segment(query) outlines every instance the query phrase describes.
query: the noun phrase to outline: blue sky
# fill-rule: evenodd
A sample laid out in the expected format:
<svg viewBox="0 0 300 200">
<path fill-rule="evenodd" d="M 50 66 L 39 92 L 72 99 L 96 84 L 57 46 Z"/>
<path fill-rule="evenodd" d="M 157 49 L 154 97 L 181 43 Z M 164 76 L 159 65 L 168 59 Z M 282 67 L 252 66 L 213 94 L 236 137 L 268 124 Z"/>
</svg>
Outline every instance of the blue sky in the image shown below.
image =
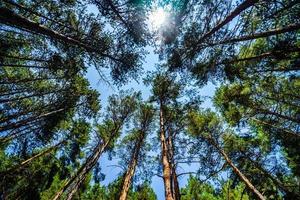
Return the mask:
<svg viewBox="0 0 300 200">
<path fill-rule="evenodd" d="M 141 91 L 143 99 L 147 100 L 150 95 L 150 88 L 144 85 L 142 79 L 147 72 L 155 70 L 155 65 L 159 63 L 158 55 L 154 51 L 154 47 L 145 47 L 149 53 L 146 57 L 143 66 L 144 73 L 142 73 L 143 75 L 138 82 L 132 81 L 122 87 L 118 88 L 119 87 L 109 85 L 100 79 L 97 71 L 92 67 L 90 67 L 87 74 L 87 78 L 88 78 L 92 87 L 100 92 L 101 103 L 102 105 L 103 112 L 107 104 L 107 100 L 110 95 L 118 93 L 119 90 L 124 89 L 132 89 L 135 91 Z M 107 159 L 107 155 L 103 155 L 100 160 L 100 165 L 102 169 L 102 173 L 106 174 L 106 177 L 102 184 L 106 185 L 114 180 L 118 176 L 122 169 L 116 167 L 110 166 L 117 164 L 118 160 L 115 159 L 111 161 Z M 164 200 L 164 191 L 163 180 L 155 175 L 152 180 L 152 186 L 159 200 Z M 200 91 L 200 95 L 212 97 L 215 91 L 215 86 L 211 83 L 201 89 Z M 198 168 L 195 164 L 194 166 L 186 166 L 179 171 L 181 172 L 194 171 Z M 202 104 L 202 108 L 212 108 L 212 102 L 208 97 Z M 184 176 L 179 179 L 181 187 L 185 185 L 187 181 L 188 176 Z M 107 76 L 109 75 L 107 71 Z"/>
<path fill-rule="evenodd" d="M 143 72 L 138 82 L 134 81 L 134 80 L 121 87 L 109 85 L 101 79 L 97 71 L 91 66 L 88 71 L 87 76 L 88 80 L 90 81 L 91 87 L 99 91 L 101 100 L 102 110 L 103 112 L 107 104 L 107 100 L 109 96 L 113 94 L 117 94 L 119 90 L 126 89 L 132 89 L 135 91 L 141 91 L 143 99 L 147 100 L 150 95 L 150 88 L 144 85 L 142 80 L 145 75 L 149 72 L 155 70 L 155 65 L 159 63 L 158 53 L 156 55 L 154 47 L 147 46 L 146 49 L 149 53 L 145 58 L 145 60 L 142 66 Z M 100 183 L 106 185 L 113 181 L 118 176 L 121 171 L 121 169 L 117 167 L 113 167 L 112 165 L 116 165 L 119 161 L 117 159 L 109 160 L 106 154 L 100 158 L 100 164 L 102 171 L 106 176 L 105 180 Z M 152 179 L 152 186 L 159 200 L 164 200 L 164 192 L 163 179 L 155 175 Z M 216 88 L 212 83 L 208 83 L 207 86 L 203 87 L 200 91 L 200 95 L 211 97 L 213 96 Z M 192 166 L 185 166 L 180 168 L 180 173 L 183 172 L 193 171 L 197 170 L 197 164 Z M 213 106 L 210 98 L 206 98 L 202 105 L 203 108 L 212 108 Z M 188 176 L 183 176 L 179 178 L 180 187 L 183 187 L 187 182 Z M 89 7 L 90 12 L 97 13 L 97 8 L 93 6 Z M 109 80 L 109 71 L 104 69 L 103 73 Z M 156 150 L 159 154 L 160 149 Z"/>
</svg>

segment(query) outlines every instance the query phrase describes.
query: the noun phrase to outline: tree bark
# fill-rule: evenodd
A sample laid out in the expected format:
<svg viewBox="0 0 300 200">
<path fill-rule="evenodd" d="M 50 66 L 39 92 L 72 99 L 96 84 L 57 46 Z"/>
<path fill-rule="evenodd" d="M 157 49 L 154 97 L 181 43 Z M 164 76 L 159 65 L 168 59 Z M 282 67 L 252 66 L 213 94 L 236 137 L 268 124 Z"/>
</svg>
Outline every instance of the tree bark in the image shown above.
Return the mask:
<svg viewBox="0 0 300 200">
<path fill-rule="evenodd" d="M 15 166 L 9 169 L 4 172 L 6 174 L 14 172 L 19 169 L 23 167 L 31 162 L 36 159 L 46 155 L 57 149 L 63 144 L 67 142 L 67 140 L 64 140 L 62 141 L 51 147 L 50 147 L 47 149 L 35 155 L 30 158 L 23 161 L 18 165 Z"/>
<path fill-rule="evenodd" d="M 198 40 L 196 45 L 198 46 L 199 45 L 207 38 L 211 36 L 216 32 L 219 30 L 231 21 L 236 17 L 242 12 L 252 6 L 259 1 L 257 0 L 246 0 L 237 7 L 222 21 L 216 25 L 216 26 L 206 33 Z"/>
<path fill-rule="evenodd" d="M 52 200 L 56 200 L 60 199 L 64 192 L 68 190 L 70 187 L 70 191 L 68 192 L 67 199 L 72 199 L 73 196 L 76 192 L 81 183 L 85 180 L 86 176 L 89 172 L 94 166 L 100 157 L 103 152 L 104 152 L 110 141 L 110 140 L 103 144 L 99 143 L 93 151 L 93 153 L 89 156 L 84 164 L 76 173 L 73 177 L 68 180 L 67 181 L 61 189 L 56 194 Z"/>
<path fill-rule="evenodd" d="M 282 191 L 288 194 L 292 194 L 293 196 L 299 198 L 300 200 L 300 194 L 297 192 L 292 191 L 289 187 L 287 187 L 278 179 L 271 174 L 266 170 L 257 162 L 253 160 L 248 156 L 244 153 L 246 152 L 242 152 L 243 154 L 255 167 L 256 168 L 261 171 L 264 175 L 271 179 L 273 183 L 279 187 Z"/>
<path fill-rule="evenodd" d="M 85 49 L 86 51 L 95 53 L 104 57 L 106 57 L 114 61 L 115 62 L 122 62 L 122 61 L 112 56 L 101 52 L 96 48 L 76 39 L 69 37 L 50 29 L 31 20 L 27 19 L 11 10 L 3 7 L 0 7 L 0 22 L 11 25 L 16 26 L 16 27 L 28 30 L 31 32 L 38 33 L 49 37 L 53 39 L 59 40 L 72 45 L 78 46 Z"/>
<path fill-rule="evenodd" d="M 219 147 L 219 146 L 213 139 L 209 138 L 208 140 L 219 152 L 223 157 L 228 164 L 230 165 L 233 170 L 234 173 L 244 182 L 248 189 L 256 195 L 258 199 L 262 200 L 266 200 L 266 198 L 255 188 L 247 177 L 236 167 L 228 156 L 224 151 L 224 150 Z"/>
<path fill-rule="evenodd" d="M 165 191 L 165 199 L 168 200 L 174 200 L 173 196 L 172 195 L 171 173 L 171 167 L 168 156 L 168 151 L 167 142 L 165 137 L 165 132 L 164 115 L 162 106 L 163 106 L 161 101 L 160 104 L 160 132 L 161 150 L 162 158 L 163 172 L 163 176 Z"/>
<path fill-rule="evenodd" d="M 5 126 L 0 126 L 0 132 L 1 132 L 13 129 L 22 127 L 23 126 L 24 126 L 30 122 L 32 122 L 45 117 L 61 112 L 62 112 L 66 109 L 64 108 L 62 108 L 60 109 L 43 114 L 42 114 L 38 116 L 29 117 L 28 119 L 21 120 L 14 123 L 9 124 Z"/>
<path fill-rule="evenodd" d="M 126 172 L 120 196 L 119 200 L 126 200 L 129 189 L 131 185 L 132 178 L 134 174 L 137 164 L 141 147 L 144 141 L 145 136 L 145 132 L 142 131 L 139 136 L 138 140 L 135 145 L 134 148 L 131 158 L 130 164 Z"/>
<path fill-rule="evenodd" d="M 119 131 L 122 125 L 126 118 L 127 117 L 124 117 L 121 123 L 116 125 L 116 128 L 113 130 L 109 139 L 103 143 L 99 142 L 97 146 L 95 148 L 92 153 L 87 159 L 85 163 L 83 165 L 75 174 L 75 175 L 70 178 L 56 194 L 52 200 L 57 200 L 61 198 L 64 192 L 68 190 L 67 195 L 67 200 L 71 200 L 74 195 L 77 191 L 81 184 L 85 179 L 87 175 L 97 162 L 102 154 L 106 149 L 115 136 Z"/>
<path fill-rule="evenodd" d="M 242 36 L 237 38 L 227 39 L 210 45 L 208 46 L 213 46 L 223 44 L 233 43 L 238 42 L 246 41 L 260 38 L 269 37 L 269 36 L 281 34 L 293 31 L 300 29 L 300 24 L 293 24 L 286 26 L 287 27 L 273 29 L 265 32 L 255 33 L 251 35 Z"/>
</svg>

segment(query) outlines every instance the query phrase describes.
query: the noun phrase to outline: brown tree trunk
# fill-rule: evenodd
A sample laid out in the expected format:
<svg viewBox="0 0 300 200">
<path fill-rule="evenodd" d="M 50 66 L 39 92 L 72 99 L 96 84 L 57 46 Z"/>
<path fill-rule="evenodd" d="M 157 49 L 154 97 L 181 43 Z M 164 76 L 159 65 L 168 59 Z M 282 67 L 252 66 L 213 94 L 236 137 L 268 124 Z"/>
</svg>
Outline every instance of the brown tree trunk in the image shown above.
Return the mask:
<svg viewBox="0 0 300 200">
<path fill-rule="evenodd" d="M 129 189 L 130 188 L 133 175 L 134 175 L 135 169 L 137 165 L 140 149 L 143 143 L 145 136 L 145 132 L 141 132 L 137 142 L 136 142 L 131 158 L 130 164 L 126 172 L 120 196 L 119 200 L 126 200 Z"/>
<path fill-rule="evenodd" d="M 19 165 L 15 166 L 14 167 L 9 169 L 4 172 L 6 174 L 11 173 L 23 167 L 32 161 L 43 156 L 48 154 L 57 149 L 63 144 L 66 143 L 67 140 L 64 140 L 62 141 L 51 147 L 50 147 L 47 149 L 33 156 L 32 157 L 21 162 Z"/>
<path fill-rule="evenodd" d="M 172 174 L 171 178 L 172 188 L 173 198 L 176 200 L 180 200 L 180 191 L 179 187 L 178 178 L 176 172 L 176 167 L 174 157 L 174 141 L 173 143 L 174 137 L 174 131 L 173 133 L 172 129 L 168 129 L 168 148 L 169 158 L 171 165 L 172 172 L 170 173 Z"/>
<path fill-rule="evenodd" d="M 64 108 L 62 108 L 60 109 L 43 114 L 42 114 L 38 116 L 29 117 L 29 118 L 15 122 L 16 123 L 12 123 L 5 126 L 0 126 L 0 132 L 1 132 L 22 127 L 26 125 L 30 122 L 33 122 L 39 119 L 52 115 L 57 113 L 62 112 L 66 109 Z"/>
<path fill-rule="evenodd" d="M 293 31 L 300 29 L 300 24 L 293 24 L 286 26 L 287 27 L 273 29 L 265 32 L 255 33 L 251 35 L 242 36 L 237 38 L 227 39 L 210 45 L 208 46 L 213 46 L 215 45 L 232 43 L 246 41 L 261 38 L 272 36 L 272 35 L 276 35 Z"/>
<path fill-rule="evenodd" d="M 226 16 L 224 20 L 219 23 L 213 28 L 202 36 L 197 42 L 197 45 L 201 44 L 205 39 L 211 36 L 216 32 L 219 30 L 231 21 L 242 12 L 252 6 L 259 1 L 257 0 L 246 0 L 237 7 L 227 16 Z"/>
<path fill-rule="evenodd" d="M 93 152 L 87 159 L 83 166 L 79 169 L 73 177 L 68 180 L 67 181 L 61 189 L 56 194 L 52 200 L 56 200 L 60 199 L 63 193 L 69 189 L 69 191 L 67 195 L 67 200 L 72 199 L 73 196 L 76 192 L 81 183 L 85 180 L 86 176 L 89 172 L 94 166 L 100 157 L 103 152 L 104 152 L 110 141 L 109 139 L 108 141 L 103 144 L 99 143 L 96 147 Z"/>
<path fill-rule="evenodd" d="M 266 198 L 255 188 L 247 177 L 236 167 L 228 156 L 224 151 L 224 150 L 220 148 L 218 144 L 212 139 L 208 139 L 211 144 L 216 148 L 226 161 L 231 167 L 232 168 L 234 173 L 244 182 L 248 189 L 256 195 L 258 199 L 262 200 L 266 200 Z"/>
<path fill-rule="evenodd" d="M 102 154 L 106 149 L 115 136 L 119 131 L 126 117 L 122 119 L 122 123 L 118 124 L 114 130 L 113 130 L 109 139 L 103 143 L 99 142 L 97 146 L 95 148 L 92 153 L 87 159 L 86 161 L 80 169 L 76 172 L 74 176 L 73 176 L 69 179 L 67 181 L 63 186 L 56 194 L 52 200 L 57 200 L 61 198 L 64 192 L 68 190 L 67 195 L 67 200 L 71 200 L 74 195 L 77 191 L 81 184 L 85 179 L 87 175 L 97 162 Z"/>
<path fill-rule="evenodd" d="M 163 172 L 163 176 L 165 191 L 165 199 L 168 200 L 174 200 L 173 195 L 172 197 L 172 192 L 171 173 L 171 167 L 168 156 L 168 150 L 166 138 L 165 133 L 164 115 L 163 112 L 162 103 L 160 103 L 160 134 L 161 148 L 162 158 Z"/>
<path fill-rule="evenodd" d="M 180 190 L 179 185 L 178 179 L 175 167 L 176 166 L 172 167 L 173 184 L 174 190 L 173 188 L 174 195 L 174 199 L 176 200 L 180 200 L 181 198 Z"/>
<path fill-rule="evenodd" d="M 25 29 L 31 31 L 29 32 L 37 33 L 50 37 L 50 38 L 62 41 L 68 44 L 75 45 L 83 48 L 87 51 L 96 53 L 104 57 L 106 57 L 116 62 L 122 62 L 122 61 L 112 56 L 101 52 L 96 48 L 92 46 L 88 45 L 83 42 L 73 38 L 69 37 L 57 32 L 37 23 L 26 18 L 20 15 L 9 9 L 2 7 L 0 7 L 0 22 L 2 22 L 6 24 L 12 25 L 19 28 Z"/>
<path fill-rule="evenodd" d="M 273 183 L 279 187 L 282 191 L 288 194 L 291 194 L 296 197 L 300 199 L 300 194 L 297 192 L 295 192 L 288 187 L 287 187 L 278 179 L 271 174 L 266 170 L 257 162 L 253 160 L 248 156 L 244 153 L 246 152 L 242 152 L 243 154 L 255 167 L 256 168 L 261 171 L 264 175 L 271 179 Z"/>
</svg>

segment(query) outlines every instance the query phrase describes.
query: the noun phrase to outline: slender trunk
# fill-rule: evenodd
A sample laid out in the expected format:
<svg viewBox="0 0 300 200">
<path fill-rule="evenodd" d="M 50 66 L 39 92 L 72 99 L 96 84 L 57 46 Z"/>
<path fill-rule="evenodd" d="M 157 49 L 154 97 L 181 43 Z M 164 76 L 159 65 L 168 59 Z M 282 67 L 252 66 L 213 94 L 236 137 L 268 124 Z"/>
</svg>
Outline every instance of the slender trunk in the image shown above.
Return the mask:
<svg viewBox="0 0 300 200">
<path fill-rule="evenodd" d="M 61 109 L 56 110 L 46 113 L 42 114 L 38 116 L 29 117 L 29 118 L 12 123 L 5 126 L 0 126 L 0 132 L 1 132 L 13 129 L 19 128 L 26 125 L 30 122 L 33 122 L 39 119 L 52 115 L 57 113 L 62 112 L 66 109 L 65 108 L 61 108 Z"/>
<path fill-rule="evenodd" d="M 17 8 L 33 14 L 37 16 L 41 17 L 47 20 L 55 23 L 63 27 L 76 31 L 78 31 L 73 28 L 74 27 L 67 26 L 63 23 L 55 20 L 46 16 L 45 16 L 22 5 L 17 3 L 10 0 L 2 0 L 5 2 L 9 4 L 17 7 Z"/>
<path fill-rule="evenodd" d="M 56 194 L 52 200 L 56 200 L 60 199 L 64 192 L 68 189 L 70 188 L 69 193 L 68 191 L 67 199 L 72 199 L 73 196 L 76 192 L 81 183 L 85 180 L 86 176 L 89 172 L 94 166 L 100 157 L 103 152 L 104 152 L 110 141 L 109 139 L 107 142 L 103 144 L 99 143 L 96 147 L 93 152 L 87 159 L 83 166 L 78 170 L 74 176 L 72 176 Z"/>
<path fill-rule="evenodd" d="M 208 46 L 213 46 L 215 45 L 232 43 L 246 41 L 261 38 L 267 37 L 271 36 L 285 33 L 295 31 L 299 29 L 300 29 L 300 24 L 291 24 L 287 26 L 286 27 L 273 29 L 265 32 L 255 33 L 251 35 L 242 36 L 237 38 L 227 39 L 224 40 L 210 45 Z"/>
<path fill-rule="evenodd" d="M 174 157 L 174 144 L 173 139 L 174 141 L 174 135 L 171 129 L 169 129 L 168 132 L 168 146 L 169 158 L 171 165 L 172 173 L 171 171 L 172 177 L 171 175 L 172 191 L 174 199 L 175 200 L 180 200 L 180 191 L 179 187 L 178 178 L 176 172 L 176 167 Z"/>
<path fill-rule="evenodd" d="M 112 132 L 111 136 L 110 137 L 106 142 L 102 143 L 99 142 L 95 149 L 94 149 L 92 153 L 87 159 L 83 166 L 75 173 L 75 175 L 70 178 L 56 194 L 52 200 L 57 200 L 61 198 L 64 192 L 68 191 L 66 200 L 71 200 L 74 195 L 77 191 L 81 184 L 85 179 L 87 175 L 90 171 L 95 165 L 104 151 L 105 151 L 109 144 L 114 138 L 115 136 L 119 131 L 126 118 L 125 116 L 120 124 L 116 125 L 116 127 Z"/>
<path fill-rule="evenodd" d="M 16 68 L 29 68 L 44 69 L 48 69 L 48 67 L 41 66 L 31 65 L 26 65 L 16 64 L 4 63 L 0 63 L 0 67 Z"/>
<path fill-rule="evenodd" d="M 180 200 L 181 198 L 180 189 L 177 175 L 175 167 L 176 166 L 172 167 L 173 184 L 174 188 L 174 199 L 176 200 Z"/>
<path fill-rule="evenodd" d="M 252 191 L 258 198 L 258 199 L 262 200 L 266 200 L 264 196 L 255 188 L 247 177 L 236 167 L 228 156 L 224 151 L 224 150 L 220 148 L 218 144 L 212 139 L 208 139 L 211 144 L 216 148 L 226 161 L 231 167 L 232 168 L 234 173 L 243 181 L 250 191 Z"/>
<path fill-rule="evenodd" d="M 275 124 L 277 123 L 271 123 L 264 121 L 258 119 L 253 117 L 252 119 L 251 117 L 251 119 L 260 124 L 261 124 L 271 127 L 278 129 L 282 131 L 291 135 L 292 136 L 296 137 L 300 137 L 300 133 L 294 132 L 289 130 L 282 127 L 276 126 Z"/>
<path fill-rule="evenodd" d="M 10 174 L 23 167 L 31 162 L 36 159 L 46 155 L 59 148 L 62 144 L 66 143 L 67 140 L 64 140 L 62 141 L 51 147 L 50 147 L 47 149 L 35 155 L 30 158 L 23 161 L 18 165 L 15 166 L 5 171 L 4 174 L 9 174 L 10 172 Z"/>
<path fill-rule="evenodd" d="M 27 131 L 26 130 L 30 128 L 34 127 L 34 125 L 29 126 L 31 127 L 27 127 L 21 130 L 19 130 L 15 132 L 11 133 L 8 135 L 0 138 L 0 143 L 5 143 L 10 141 L 21 136 L 29 134 L 34 132 L 40 129 L 40 127 L 38 127 L 31 129 Z M 39 122 L 38 120 L 37 122 Z"/>
<path fill-rule="evenodd" d="M 4 55 L 0 53 L 0 57 L 9 58 L 9 59 L 22 60 L 37 62 L 49 62 L 49 60 L 39 59 L 41 58 L 26 57 L 21 57 L 9 55 Z"/>
<path fill-rule="evenodd" d="M 33 113 L 39 114 L 39 115 L 44 113 L 42 112 L 49 112 L 48 109 L 50 110 L 50 111 L 59 106 L 59 105 L 55 103 L 51 103 L 53 104 L 44 105 L 38 108 L 34 107 L 28 108 L 20 112 L 16 112 L 10 115 L 7 115 L 0 118 L 0 124 L 7 123 L 11 120 L 14 119 L 16 119 L 23 115 L 27 115 Z M 1 110 L 0 113 L 3 113 L 7 110 Z M 80 104 L 79 105 L 80 107 Z"/>
<path fill-rule="evenodd" d="M 96 53 L 104 57 L 106 57 L 114 61 L 115 62 L 121 62 L 122 64 L 122 61 L 112 56 L 101 52 L 96 48 L 85 43 L 79 40 L 69 37 L 57 32 L 37 23 L 26 18 L 20 15 L 9 9 L 2 7 L 0 7 L 0 22 L 2 22 L 6 24 L 12 25 L 19 28 L 28 30 L 32 32 L 41 34 L 49 37 L 53 39 L 59 40 L 69 44 L 81 47 L 90 52 Z"/>
<path fill-rule="evenodd" d="M 43 96 L 55 93 L 60 93 L 58 92 L 67 91 L 63 89 L 59 89 L 61 90 L 57 90 L 41 93 L 35 93 L 30 95 L 17 97 L 16 98 L 0 99 L 0 104 L 2 103 L 6 103 L 10 102 L 19 101 L 21 100 L 30 98 L 35 97 L 43 97 Z"/>
<path fill-rule="evenodd" d="M 266 170 L 257 162 L 253 160 L 243 152 L 242 152 L 243 154 L 255 167 L 256 168 L 261 171 L 264 175 L 271 179 L 273 183 L 279 187 L 282 191 L 288 194 L 292 194 L 294 197 L 298 197 L 300 200 L 300 194 L 297 192 L 292 190 L 288 187 L 287 187 L 278 179 L 271 174 Z"/>
<path fill-rule="evenodd" d="M 295 49 L 291 49 L 282 51 L 272 51 L 260 54 L 261 55 L 257 55 L 249 57 L 234 59 L 230 61 L 225 62 L 227 61 L 221 62 L 223 63 L 230 64 L 238 62 L 248 61 L 253 60 L 261 59 L 271 57 L 279 54 L 283 54 L 290 53 L 299 52 L 300 50 L 300 48 L 293 48 Z"/>
<path fill-rule="evenodd" d="M 300 118 L 298 119 L 296 119 L 292 117 L 280 114 L 280 113 L 275 112 L 265 109 L 258 109 L 260 108 L 256 109 L 259 113 L 270 115 L 275 116 L 279 118 L 283 118 L 282 119 L 297 123 L 300 123 Z"/>
<path fill-rule="evenodd" d="M 161 148 L 162 158 L 163 172 L 163 176 L 165 191 L 165 199 L 168 200 L 174 200 L 173 196 L 172 195 L 171 173 L 171 166 L 168 157 L 168 151 L 167 142 L 165 136 L 165 130 L 164 117 L 162 105 L 162 101 L 160 104 L 160 134 Z"/>
<path fill-rule="evenodd" d="M 145 136 L 145 132 L 141 132 L 137 142 L 135 144 L 133 152 L 131 156 L 131 160 L 127 170 L 125 176 L 123 183 L 122 189 L 121 191 L 119 200 L 126 200 L 129 189 L 131 185 L 132 178 L 134 174 L 136 166 L 137 166 L 138 159 L 140 150 L 144 140 Z"/>
<path fill-rule="evenodd" d="M 63 78 L 63 77 L 46 77 L 42 78 L 31 78 L 21 79 L 17 79 L 10 81 L 0 81 L 0 84 L 12 84 L 25 83 L 38 81 L 53 80 L 59 80 Z"/>
<path fill-rule="evenodd" d="M 257 0 L 246 0 L 242 3 L 232 11 L 229 15 L 225 17 L 225 19 L 216 25 L 216 26 L 206 33 L 198 40 L 196 45 L 198 46 L 207 38 L 211 36 L 218 31 L 227 24 L 240 14 L 242 12 L 252 6 L 259 1 Z"/>
</svg>

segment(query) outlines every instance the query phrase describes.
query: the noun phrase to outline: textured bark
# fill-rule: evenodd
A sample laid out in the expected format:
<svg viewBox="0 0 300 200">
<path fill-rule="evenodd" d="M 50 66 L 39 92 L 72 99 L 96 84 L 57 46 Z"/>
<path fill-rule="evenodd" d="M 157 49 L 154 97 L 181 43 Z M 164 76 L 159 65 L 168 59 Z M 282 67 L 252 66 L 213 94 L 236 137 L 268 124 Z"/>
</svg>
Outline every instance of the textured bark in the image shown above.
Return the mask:
<svg viewBox="0 0 300 200">
<path fill-rule="evenodd" d="M 172 167 L 173 184 L 173 186 L 174 190 L 173 188 L 174 198 L 176 200 L 180 200 L 181 198 L 180 190 L 179 185 L 178 179 L 175 167 L 176 166 Z"/>
<path fill-rule="evenodd" d="M 129 189 L 131 185 L 132 178 L 134 174 L 137 164 L 141 147 L 144 141 L 145 136 L 145 132 L 141 132 L 137 142 L 136 142 L 131 158 L 130 164 L 126 172 L 122 188 L 119 200 L 126 200 Z"/>
<path fill-rule="evenodd" d="M 75 175 L 70 178 L 56 194 L 52 200 L 57 200 L 61 198 L 63 194 L 63 193 L 67 191 L 67 200 L 71 200 L 74 195 L 77 191 L 80 186 L 85 179 L 87 175 L 90 171 L 96 164 L 102 154 L 107 148 L 108 146 L 115 136 L 119 131 L 122 125 L 126 118 L 127 117 L 124 117 L 121 123 L 117 125 L 116 126 L 114 130 L 112 131 L 111 136 L 108 140 L 103 143 L 99 142 L 97 146 L 95 148 L 92 153 L 87 159 L 85 162 L 75 174 Z"/>
<path fill-rule="evenodd" d="M 57 200 L 61 198 L 64 192 L 65 192 L 69 189 L 67 196 L 67 199 L 72 199 L 73 196 L 76 192 L 81 183 L 85 180 L 86 176 L 89 172 L 95 165 L 103 152 L 104 152 L 110 141 L 110 140 L 103 144 L 101 143 L 99 143 L 93 151 L 91 155 L 89 156 L 84 164 L 76 173 L 72 178 L 68 179 L 66 183 L 64 185 L 60 190 L 61 191 L 57 192 L 53 199 L 53 200 Z"/>
<path fill-rule="evenodd" d="M 266 198 L 255 188 L 247 177 L 236 167 L 228 156 L 224 151 L 223 149 L 219 147 L 219 145 L 212 139 L 208 139 L 208 140 L 218 151 L 223 157 L 225 160 L 230 166 L 235 174 L 244 182 L 248 189 L 256 195 L 258 199 L 262 200 L 266 200 Z"/>
<path fill-rule="evenodd" d="M 163 176 L 165 191 L 165 199 L 168 200 L 174 200 L 173 195 L 172 197 L 172 192 L 171 173 L 171 167 L 168 156 L 168 150 L 166 138 L 165 133 L 164 115 L 163 112 L 162 103 L 160 103 L 160 132 L 161 150 L 162 158 L 163 172 Z"/>
<path fill-rule="evenodd" d="M 180 192 L 178 180 L 176 172 L 176 167 L 174 157 L 174 141 L 173 143 L 174 137 L 174 133 L 171 128 L 170 130 L 169 128 L 168 133 L 168 153 L 172 171 L 171 174 L 172 174 L 171 178 L 172 188 L 172 193 L 175 200 L 180 200 Z"/>
</svg>

